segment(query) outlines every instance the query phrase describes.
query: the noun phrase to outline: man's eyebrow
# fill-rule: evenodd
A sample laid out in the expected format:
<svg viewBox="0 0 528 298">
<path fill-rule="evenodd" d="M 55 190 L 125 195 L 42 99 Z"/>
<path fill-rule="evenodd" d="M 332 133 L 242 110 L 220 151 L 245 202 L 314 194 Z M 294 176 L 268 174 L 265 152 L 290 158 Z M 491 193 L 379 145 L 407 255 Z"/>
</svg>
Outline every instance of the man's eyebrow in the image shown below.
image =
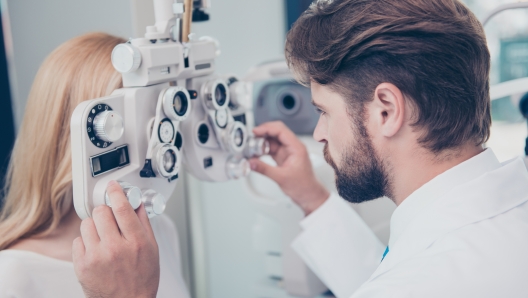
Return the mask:
<svg viewBox="0 0 528 298">
<path fill-rule="evenodd" d="M 322 109 L 323 107 L 315 102 L 313 98 L 311 100 L 311 104 L 317 108 Z"/>
</svg>

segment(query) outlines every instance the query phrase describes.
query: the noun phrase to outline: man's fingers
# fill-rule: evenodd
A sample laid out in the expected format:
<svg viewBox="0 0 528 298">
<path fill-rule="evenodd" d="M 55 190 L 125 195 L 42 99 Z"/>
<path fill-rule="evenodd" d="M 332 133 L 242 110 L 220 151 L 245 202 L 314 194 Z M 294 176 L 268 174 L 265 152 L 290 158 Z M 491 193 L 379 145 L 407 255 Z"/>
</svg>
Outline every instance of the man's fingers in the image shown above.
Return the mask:
<svg viewBox="0 0 528 298">
<path fill-rule="evenodd" d="M 85 218 L 81 223 L 80 229 L 82 240 L 86 249 L 86 250 L 90 250 L 91 248 L 97 246 L 100 241 L 94 222 L 92 218 Z"/>
<path fill-rule="evenodd" d="M 119 228 L 124 238 L 129 239 L 134 238 L 134 235 L 137 235 L 139 231 L 143 230 L 142 225 L 133 209 L 122 190 L 121 186 L 115 181 L 111 181 L 108 185 L 107 189 L 107 193 L 110 199 L 112 208 L 111 208 L 114 215 Z"/>
<path fill-rule="evenodd" d="M 85 253 L 85 247 L 83 241 L 81 237 L 78 237 L 73 241 L 72 246 L 72 258 L 74 263 L 84 257 Z"/>
<path fill-rule="evenodd" d="M 279 182 L 279 177 L 280 169 L 276 167 L 270 165 L 264 162 L 257 158 L 251 158 L 250 161 L 251 170 L 252 170 L 268 177 L 277 182 Z"/>
<path fill-rule="evenodd" d="M 276 121 L 272 122 L 268 122 L 261 125 L 253 129 L 253 133 L 258 137 L 268 137 L 275 138 L 282 144 L 287 146 L 290 145 L 294 145 L 298 143 L 298 140 L 294 133 L 281 121 Z"/>
<path fill-rule="evenodd" d="M 94 208 L 92 213 L 92 217 L 100 239 L 102 240 L 109 239 L 114 239 L 117 237 L 121 237 L 117 223 L 110 207 L 103 205 Z"/>
<path fill-rule="evenodd" d="M 156 241 L 152 227 L 146 211 L 144 205 L 145 204 L 141 204 L 139 208 L 136 209 L 136 213 L 147 235 L 150 239 L 150 240 L 155 242 Z"/>
</svg>

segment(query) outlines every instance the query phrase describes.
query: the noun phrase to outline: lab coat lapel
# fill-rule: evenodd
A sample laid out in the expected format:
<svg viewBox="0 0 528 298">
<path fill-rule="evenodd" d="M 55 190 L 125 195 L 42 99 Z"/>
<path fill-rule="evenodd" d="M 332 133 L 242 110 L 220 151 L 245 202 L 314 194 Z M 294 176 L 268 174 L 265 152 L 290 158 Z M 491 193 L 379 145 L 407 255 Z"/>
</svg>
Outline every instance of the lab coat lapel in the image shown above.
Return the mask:
<svg viewBox="0 0 528 298">
<path fill-rule="evenodd" d="M 505 212 L 528 201 L 528 174 L 524 162 L 519 158 L 511 161 L 492 171 L 488 172 L 469 182 L 461 185 L 449 191 L 434 202 L 420 215 L 412 221 L 399 238 L 378 268 L 370 278 L 372 280 L 409 258 L 425 250 L 437 240 L 450 232 L 462 227 L 497 215 Z"/>
</svg>

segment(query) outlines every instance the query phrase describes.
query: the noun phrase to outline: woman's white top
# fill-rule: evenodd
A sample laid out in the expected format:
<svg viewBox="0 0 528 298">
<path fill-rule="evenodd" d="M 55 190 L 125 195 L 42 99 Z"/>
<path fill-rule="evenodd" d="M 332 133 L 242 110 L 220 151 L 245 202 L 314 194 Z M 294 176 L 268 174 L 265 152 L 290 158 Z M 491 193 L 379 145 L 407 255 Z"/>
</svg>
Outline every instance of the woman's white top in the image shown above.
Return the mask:
<svg viewBox="0 0 528 298">
<path fill-rule="evenodd" d="M 85 297 L 74 271 L 73 263 L 52 258 L 34 252 L 19 250 L 2 250 L 0 254 L 0 298 L 48 297 L 58 298 L 65 297 Z M 151 224 L 159 246 L 161 271 L 160 276 L 160 283 L 157 297 L 186 298 L 190 296 L 182 276 L 180 251 L 177 231 L 171 220 L 165 214 L 151 219 Z"/>
</svg>

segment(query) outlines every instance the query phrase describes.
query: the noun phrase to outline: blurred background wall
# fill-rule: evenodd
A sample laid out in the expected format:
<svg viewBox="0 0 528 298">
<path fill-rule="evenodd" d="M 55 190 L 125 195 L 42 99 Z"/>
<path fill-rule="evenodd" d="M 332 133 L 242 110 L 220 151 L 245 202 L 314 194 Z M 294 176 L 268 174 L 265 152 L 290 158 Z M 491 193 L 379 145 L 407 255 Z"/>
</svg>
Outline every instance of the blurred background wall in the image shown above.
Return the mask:
<svg viewBox="0 0 528 298">
<path fill-rule="evenodd" d="M 70 38 L 92 31 L 102 31 L 124 37 L 137 37 L 144 34 L 145 26 L 154 24 L 152 0 L 0 0 L 3 36 L 0 53 L 0 131 L 2 138 L 0 145 L 0 179 L 4 172 L 4 166 L 14 141 L 15 133 L 21 122 L 30 88 L 40 64 L 51 51 Z M 242 77 L 249 68 L 261 62 L 283 58 L 283 47 L 287 30 L 312 1 L 306 0 L 212 0 L 212 6 L 209 11 L 211 18 L 210 22 L 195 24 L 192 31 L 199 37 L 205 35 L 212 36 L 220 41 L 222 55 L 216 60 L 219 73 L 232 73 Z M 492 58 L 492 69 L 491 82 L 496 83 L 513 78 L 528 76 L 528 10 L 502 12 L 485 27 Z M 492 138 L 488 143 L 502 161 L 523 154 L 524 142 L 527 133 L 525 122 L 520 116 L 516 105 L 520 96 L 515 96 L 493 102 L 493 117 Z M 183 256 L 189 256 L 193 253 L 189 243 L 189 220 L 188 191 L 183 187 L 178 187 L 166 210 L 176 223 L 180 236 Z M 464 0 L 480 19 L 498 4 L 516 2 L 511 0 Z M 211 202 L 201 211 L 214 217 L 218 214 L 216 197 L 211 196 Z M 190 283 L 191 269 L 190 258 L 183 258 L 183 268 L 186 280 Z M 242 206 L 235 204 L 229 212 L 241 214 Z M 216 218 L 210 217 L 208 224 L 212 227 L 217 226 Z M 184 174 L 180 185 L 187 185 Z M 229 195 L 225 195 L 224 202 L 230 200 Z M 226 184 L 224 188 L 228 190 L 230 186 Z"/>
<path fill-rule="evenodd" d="M 3 138 L 0 148 L 0 161 L 7 161 L 14 141 L 16 131 L 21 124 L 28 95 L 34 78 L 41 64 L 49 53 L 64 42 L 74 37 L 88 32 L 101 31 L 127 38 L 143 36 L 146 25 L 154 25 L 153 0 L 92 0 L 88 1 L 72 0 L 0 0 L 3 29 L 6 54 L 0 53 L 0 80 L 5 84 L 0 86 L 1 105 L 0 126 Z M 291 23 L 309 2 L 305 0 L 294 1 L 278 0 L 257 1 L 231 0 L 212 0 L 212 7 L 208 10 L 212 19 L 204 23 L 195 23 L 192 30 L 198 37 L 206 35 L 213 37 L 220 41 L 222 55 L 217 60 L 217 68 L 220 73 L 230 73 L 243 76 L 249 68 L 264 61 L 274 60 L 283 58 L 283 47 L 288 21 L 286 10 L 288 5 L 293 9 L 289 16 Z M 188 209 L 184 187 L 178 187 L 169 204 L 166 212 L 175 221 L 180 237 L 182 255 L 190 256 L 191 250 L 189 242 Z M 183 269 L 186 280 L 190 285 L 191 266 L 189 258 L 183 258 Z M 180 185 L 185 185 L 185 175 L 181 175 Z M 5 168 L 0 168 L 0 179 L 5 172 Z"/>
</svg>

